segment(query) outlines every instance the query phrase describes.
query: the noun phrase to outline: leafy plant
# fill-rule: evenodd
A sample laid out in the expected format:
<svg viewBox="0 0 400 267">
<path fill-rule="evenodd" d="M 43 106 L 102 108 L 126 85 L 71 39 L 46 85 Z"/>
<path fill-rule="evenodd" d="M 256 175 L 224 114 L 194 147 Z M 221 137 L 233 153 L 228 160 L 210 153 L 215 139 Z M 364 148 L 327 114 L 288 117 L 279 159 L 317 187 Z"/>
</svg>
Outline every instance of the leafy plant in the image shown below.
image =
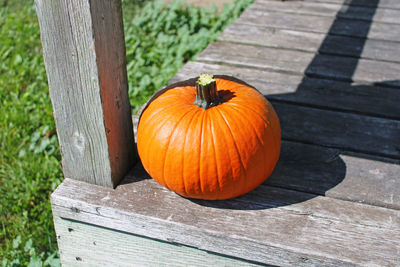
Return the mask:
<svg viewBox="0 0 400 267">
<path fill-rule="evenodd" d="M 23 265 L 30 267 L 36 267 L 45 266 L 56 267 L 61 266 L 59 256 L 57 251 L 51 252 L 53 253 L 47 252 L 41 252 L 39 255 L 33 245 L 32 239 L 28 239 L 24 245 L 22 245 L 22 239 L 20 235 L 19 235 L 12 241 L 13 249 L 10 253 L 13 259 L 12 261 L 8 260 L 7 258 L 3 259 L 2 263 L 2 267 L 10 266 L 15 267 Z M 29 259 L 25 261 L 25 258 L 21 256 L 20 250 L 22 250 L 29 255 Z"/>
<path fill-rule="evenodd" d="M 42 57 L 39 30 L 33 3 L 24 3 L 20 1 L 9 1 L 0 11 L 0 125 L 0 221 L 1 225 L 0 238 L 0 257 L 5 265 L 26 265 L 38 257 L 44 261 L 48 251 L 56 251 L 57 247 L 55 240 L 49 200 L 49 195 L 62 180 L 62 173 L 59 165 L 60 155 L 56 137 L 53 133 L 55 128 L 49 96 L 46 75 Z M 34 253 L 24 249 L 21 244 L 26 244 L 29 239 L 34 245 Z"/>
<path fill-rule="evenodd" d="M 166 85 L 176 72 L 182 67 L 184 63 L 195 58 L 209 43 L 215 40 L 226 26 L 235 20 L 252 1 L 248 0 L 237 1 L 232 5 L 226 5 L 219 14 L 215 5 L 210 8 L 195 7 L 191 5 L 186 5 L 178 0 L 167 6 L 162 2 L 150 2 L 145 4 L 139 15 L 129 18 L 125 17 L 125 32 L 129 89 L 129 94 L 131 102 L 135 111 L 158 89 Z"/>
<path fill-rule="evenodd" d="M 63 179 L 60 163 L 61 157 L 56 135 L 51 103 L 49 98 L 47 81 L 41 49 L 39 29 L 33 1 L 15 0 L 0 0 L 0 161 L 0 257 L 3 266 L 31 265 L 57 265 L 57 247 L 49 199 L 51 193 Z M 219 15 L 215 9 L 205 9 L 179 3 L 168 5 L 140 0 L 123 0 L 130 97 L 134 111 L 157 89 L 165 84 L 186 61 L 193 58 L 211 41 L 215 39 L 223 28 L 238 16 L 250 0 L 238 1 L 226 7 Z"/>
</svg>

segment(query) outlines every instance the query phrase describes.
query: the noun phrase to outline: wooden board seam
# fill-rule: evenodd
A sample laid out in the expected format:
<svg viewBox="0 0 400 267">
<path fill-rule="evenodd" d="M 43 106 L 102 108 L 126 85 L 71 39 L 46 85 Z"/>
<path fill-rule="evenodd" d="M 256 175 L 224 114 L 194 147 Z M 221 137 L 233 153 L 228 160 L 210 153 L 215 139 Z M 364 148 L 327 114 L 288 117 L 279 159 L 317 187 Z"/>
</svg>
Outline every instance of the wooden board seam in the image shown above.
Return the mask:
<svg viewBox="0 0 400 267">
<path fill-rule="evenodd" d="M 384 62 L 399 64 L 400 64 L 399 61 L 383 59 L 379 59 L 373 58 L 366 56 L 354 56 L 346 54 L 342 54 L 338 53 L 322 51 L 318 50 L 314 52 L 307 50 L 299 48 L 278 47 L 269 45 L 259 44 L 249 42 L 244 39 L 244 41 L 237 41 L 227 40 L 220 37 L 217 42 L 242 45 L 246 45 L 256 47 L 266 48 L 277 49 L 281 50 L 296 51 L 304 53 L 319 55 L 319 54 L 324 55 L 336 56 L 350 58 L 361 59 L 365 59 L 373 61 Z M 362 38 L 345 36 L 343 37 L 350 38 L 364 39 L 366 38 Z M 390 41 L 386 41 L 385 39 L 385 42 L 389 42 L 398 43 L 400 47 L 400 42 Z M 296 30 L 292 30 L 290 31 L 297 32 L 301 32 L 303 31 Z M 276 28 L 263 27 L 263 28 L 274 29 Z M 316 34 L 321 34 L 322 36 L 321 32 Z M 247 24 L 242 24 L 245 25 Z M 256 25 L 251 25 L 254 26 Z M 261 26 L 256 26 L 259 27 Z"/>
<path fill-rule="evenodd" d="M 334 5 L 338 5 L 342 6 L 343 4 L 344 3 L 332 2 L 327 2 L 324 0 L 306 0 L 307 2 L 314 3 L 328 3 Z M 362 7 L 366 7 L 371 8 L 371 6 L 362 5 L 358 4 L 352 4 L 349 6 Z M 391 9 L 400 10 L 400 8 L 395 8 L 384 6 L 378 8 L 383 9 Z M 266 0 L 268 1 L 270 0 Z M 278 1 L 280 0 L 276 0 Z"/>
<path fill-rule="evenodd" d="M 400 232 L 400 229 L 392 229 L 385 227 L 374 225 L 362 223 L 356 223 L 348 222 L 334 218 L 326 216 L 316 215 L 311 212 L 300 212 L 290 208 L 290 205 L 279 207 L 283 209 L 293 215 L 305 216 L 324 219 L 341 223 L 347 223 L 351 225 L 360 225 L 373 228 L 380 229 L 384 229 L 397 232 Z M 331 198 L 339 201 L 343 201 L 352 203 L 356 203 L 358 205 L 364 205 L 369 206 L 380 209 L 397 210 L 397 209 L 388 208 L 366 203 L 355 202 L 343 199 L 326 196 L 319 195 L 312 193 L 305 192 L 297 190 L 280 187 L 276 186 L 264 185 L 259 186 L 281 189 L 287 191 L 291 191 L 312 196 L 311 198 L 319 196 L 326 198 Z M 79 208 L 75 207 L 70 207 L 66 205 L 62 205 L 58 204 L 61 199 L 64 203 L 68 203 L 70 199 L 64 197 L 56 196 L 58 199 L 57 203 L 52 200 L 52 206 L 70 210 L 75 213 L 83 212 Z M 83 211 L 85 213 L 94 215 L 99 216 L 110 219 L 118 219 L 117 217 L 111 216 L 106 216 L 100 212 L 100 207 L 96 208 L 96 213 L 87 211 Z M 130 214 L 127 212 L 118 210 L 114 208 L 108 208 L 116 211 L 121 214 Z M 167 222 L 176 225 L 178 228 L 182 223 L 173 222 L 172 220 Z M 77 220 L 71 217 L 59 216 L 62 218 L 70 220 Z M 148 218 L 149 216 L 138 214 L 134 215 L 143 218 Z M 166 242 L 174 243 L 179 244 L 171 240 L 167 240 Z M 161 219 L 152 217 L 155 220 L 166 221 Z M 79 203 L 83 201 L 74 200 Z M 214 231 L 210 231 L 211 234 L 216 234 L 212 232 Z M 103 226 L 99 224 L 95 225 Z M 53 195 L 51 198 L 53 199 Z"/>
<path fill-rule="evenodd" d="M 337 149 L 343 151 L 344 153 L 349 152 L 351 152 L 359 154 L 365 154 L 371 156 L 376 156 L 382 158 L 388 159 L 387 162 L 393 162 L 398 163 L 398 160 L 400 160 L 400 156 L 390 156 L 390 155 L 377 152 L 366 151 L 361 149 L 356 149 L 346 146 L 337 145 L 333 144 L 323 144 L 300 139 L 289 138 L 287 137 L 282 137 L 282 140 L 287 141 L 304 144 L 311 145 L 320 146 L 320 147 Z"/>
<path fill-rule="evenodd" d="M 210 60 L 200 59 L 196 59 L 196 62 L 219 65 L 238 67 L 246 68 L 272 72 L 285 74 L 301 76 L 313 78 L 343 82 L 361 83 L 367 85 L 371 83 L 367 81 L 360 79 L 355 80 L 347 78 L 335 77 L 330 76 L 326 76 L 322 74 L 312 73 L 306 73 L 308 74 L 300 73 L 295 71 L 279 69 L 280 70 L 269 67 L 262 67 L 251 65 L 244 63 L 230 63 L 220 60 L 216 60 L 214 59 Z M 400 86 L 393 84 L 389 84 L 376 82 L 371 85 L 373 85 L 396 89 L 400 89 Z M 396 61 L 395 64 L 399 64 Z M 276 47 L 272 49 L 277 49 Z"/>
<path fill-rule="evenodd" d="M 323 33 L 323 32 L 317 30 L 315 31 L 302 29 L 301 31 L 298 29 L 282 27 L 277 26 L 272 28 L 278 29 L 296 31 L 294 30 L 301 32 L 306 32 L 313 33 L 326 34 L 326 32 Z M 387 42 L 400 43 L 400 41 L 396 40 L 384 39 L 378 38 L 374 38 L 368 37 L 364 39 L 368 40 L 383 41 Z M 337 36 L 350 37 L 357 38 L 361 38 L 359 37 L 347 34 L 333 33 L 329 33 L 329 35 Z M 250 26 L 260 26 L 260 24 L 256 24 L 254 23 L 244 21 L 240 21 L 236 23 Z M 387 24 L 389 23 L 381 23 L 383 24 Z M 392 25 L 392 24 L 388 24 L 390 25 Z"/>
<path fill-rule="evenodd" d="M 53 213 L 58 216 L 105 227 L 169 242 L 187 245 L 208 251 L 212 250 L 223 255 L 232 255 L 240 258 L 274 264 L 298 265 L 301 258 L 307 259 L 305 264 L 329 264 L 358 263 L 379 262 L 394 263 L 398 261 L 395 256 L 398 252 L 393 248 L 399 242 L 395 239 L 389 241 L 387 236 L 398 236 L 398 211 L 357 203 L 351 203 L 337 199 L 330 201 L 324 196 L 293 205 L 281 206 L 277 208 L 257 210 L 234 210 L 199 206 L 164 189 L 153 181 L 144 180 L 134 184 L 125 184 L 115 196 L 112 189 L 97 187 L 86 188 L 87 184 L 68 179 L 51 195 Z M 346 247 L 352 235 L 356 244 L 362 245 L 362 254 L 367 258 L 353 257 L 354 253 L 345 252 L 336 254 L 337 247 L 329 245 L 329 237 L 340 246 Z M 303 249 L 309 235 L 315 248 L 322 243 L 328 244 L 328 248 L 316 249 Z M 292 231 L 278 225 L 281 220 L 290 220 L 297 229 Z M 383 249 L 370 255 L 368 247 L 384 246 L 395 254 L 390 255 Z M 380 220 L 368 219 L 367 215 L 372 216 L 383 216 L 382 222 L 385 227 L 380 228 Z M 257 231 L 247 235 L 244 227 L 246 223 Z M 130 197 L 118 197 L 128 193 L 136 187 L 138 191 Z M 319 231 L 316 227 L 329 236 L 328 240 L 319 238 Z M 158 206 L 154 209 L 145 206 L 150 201 Z M 265 220 L 265 224 L 277 229 L 264 228 L 259 224 Z M 210 214 L 216 221 L 210 219 L 203 214 Z M 242 220 L 243 222 L 235 225 L 234 220 Z M 289 239 L 299 235 L 299 239 L 295 238 L 294 243 Z M 373 224 L 365 226 L 364 219 Z M 269 191 L 261 190 L 260 196 Z M 347 211 L 342 214 L 342 205 Z M 252 214 L 257 218 L 246 217 Z M 310 216 L 314 212 L 319 216 Z M 383 234 L 384 240 L 378 240 Z M 357 248 L 348 248 L 354 252 Z M 280 230 L 283 236 L 279 237 Z M 247 253 L 241 252 L 242 248 Z"/>
<path fill-rule="evenodd" d="M 379 20 L 373 19 L 375 18 L 368 19 L 360 17 L 347 17 L 340 14 L 340 9 L 334 14 L 325 14 L 321 12 L 319 14 L 307 12 L 307 10 L 300 13 L 295 11 L 276 8 L 267 6 L 263 6 L 263 3 L 259 3 L 255 2 L 252 6 L 249 7 L 249 10 L 259 10 L 263 11 L 280 13 L 289 14 L 294 14 L 311 16 L 318 17 L 327 17 L 341 19 L 353 20 L 364 21 L 373 23 L 392 24 L 400 24 L 396 22 L 391 22 Z M 352 5 L 344 4 L 329 3 L 313 2 L 316 4 L 327 4 L 337 6 L 344 8 L 359 7 L 371 10 L 373 14 L 377 12 L 375 11 L 381 8 L 377 7 L 375 8 L 373 7 L 364 7 Z M 269 2 L 273 3 L 278 1 L 273 1 L 269 0 L 263 1 L 267 3 Z M 397 8 L 393 10 L 398 10 Z"/>
<path fill-rule="evenodd" d="M 288 104 L 301 106 L 320 109 L 334 111 L 345 113 L 354 114 L 371 117 L 386 119 L 393 120 L 400 120 L 399 115 L 394 114 L 393 116 L 386 114 L 385 115 L 381 114 L 371 113 L 339 107 L 325 106 L 318 104 L 307 103 L 296 101 L 277 99 L 272 96 L 274 95 L 268 96 L 267 94 L 266 98 L 271 102 Z M 397 88 L 389 87 L 388 88 L 390 89 L 397 90 Z"/>
</svg>

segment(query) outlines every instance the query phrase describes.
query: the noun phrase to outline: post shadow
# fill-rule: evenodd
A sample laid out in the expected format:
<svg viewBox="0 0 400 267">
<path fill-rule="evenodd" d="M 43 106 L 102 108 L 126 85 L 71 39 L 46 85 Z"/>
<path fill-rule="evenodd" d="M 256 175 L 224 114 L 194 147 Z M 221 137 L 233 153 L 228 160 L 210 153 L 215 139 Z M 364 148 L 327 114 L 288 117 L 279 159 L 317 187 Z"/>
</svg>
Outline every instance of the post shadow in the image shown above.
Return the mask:
<svg viewBox="0 0 400 267">
<path fill-rule="evenodd" d="M 344 151 L 334 148 L 323 148 L 317 145 L 305 145 L 296 141 L 287 141 L 282 142 L 280 159 L 272 175 L 259 187 L 247 194 L 234 199 L 221 201 L 191 200 L 197 204 L 215 208 L 250 210 L 273 208 L 288 205 L 305 201 L 319 195 L 325 195 L 325 192 L 341 183 L 346 175 L 346 165 L 339 155 Z M 328 90 L 335 80 L 345 84 L 346 90 L 363 90 L 374 86 L 366 85 L 354 86 L 352 78 L 355 72 L 365 44 L 379 0 L 370 0 L 369 7 L 374 11 L 369 13 L 370 17 L 359 28 L 349 29 L 352 25 L 360 25 L 351 23 L 346 24 L 347 19 L 341 18 L 337 15 L 318 51 L 306 69 L 302 80 L 293 94 L 281 94 L 278 98 L 284 101 L 286 97 L 293 99 L 293 95 L 302 93 L 311 87 L 319 86 L 318 90 Z M 326 54 L 341 55 L 343 65 L 339 66 L 326 60 Z M 347 8 L 339 11 L 353 13 L 357 8 L 357 0 L 350 0 L 345 3 Z M 343 31 L 342 27 L 347 27 L 346 32 L 357 32 L 357 37 L 350 37 L 337 34 Z M 357 99 L 347 99 L 348 106 L 337 109 L 352 111 L 351 105 Z M 283 133 L 291 122 L 280 119 Z M 280 112 L 286 112 L 276 108 L 279 118 L 286 117 Z M 285 190 L 276 190 L 279 187 L 299 192 L 295 194 Z M 322 67 L 326 76 L 322 77 L 317 75 Z M 312 83 L 316 81 L 315 77 L 324 82 L 318 85 Z M 344 93 L 336 89 L 337 94 Z M 350 38 L 352 40 L 351 44 L 347 43 Z M 336 49 L 332 51 L 332 43 Z"/>
<path fill-rule="evenodd" d="M 213 201 L 188 199 L 200 205 L 216 208 L 250 210 L 273 208 L 288 205 L 305 201 L 318 195 L 322 195 L 342 182 L 346 175 L 346 165 L 339 155 L 344 153 L 341 148 L 328 148 L 310 144 L 305 145 L 295 139 L 291 141 L 283 135 L 283 139 L 280 159 L 271 177 L 262 185 L 247 194 L 234 199 L 221 201 Z M 266 95 L 267 99 L 272 99 L 272 103 L 288 101 L 292 103 L 295 98 L 311 90 L 320 90 L 322 98 L 324 90 L 331 90 L 333 86 L 338 87 L 333 90 L 338 96 L 343 97 L 342 106 L 334 108 L 330 107 L 330 110 L 349 111 L 357 114 L 357 110 L 353 106 L 356 100 L 350 97 L 344 90 L 353 90 L 361 92 L 366 89 L 371 90 L 376 88 L 372 85 L 362 85 L 354 86 L 352 78 L 355 72 L 365 44 L 379 0 L 370 0 L 369 6 L 371 10 L 369 18 L 364 18 L 364 23 L 352 23 L 346 24 L 347 19 L 336 17 L 318 51 L 306 69 L 302 80 L 294 93 L 275 95 Z M 141 177 L 150 178 L 139 163 L 136 170 L 123 183 L 135 182 Z M 345 3 L 346 8 L 338 12 L 354 13 L 357 9 L 357 0 L 350 0 Z M 283 120 L 285 110 L 276 109 L 281 121 L 282 132 L 287 131 L 288 125 L 292 122 Z M 338 66 L 327 60 L 326 54 L 340 56 L 342 65 Z M 357 37 L 352 37 L 341 35 L 344 26 L 348 32 L 357 32 Z M 335 129 L 344 132 L 346 125 L 333 125 L 329 127 L 340 127 Z M 326 76 L 321 77 L 319 73 L 322 67 Z M 293 105 L 292 113 L 302 106 Z M 307 122 L 308 117 L 303 120 Z M 279 190 L 281 188 L 290 190 Z M 360 28 L 350 28 L 356 26 Z M 373 103 L 371 103 L 373 113 Z M 347 42 L 350 38 L 351 43 Z"/>
</svg>

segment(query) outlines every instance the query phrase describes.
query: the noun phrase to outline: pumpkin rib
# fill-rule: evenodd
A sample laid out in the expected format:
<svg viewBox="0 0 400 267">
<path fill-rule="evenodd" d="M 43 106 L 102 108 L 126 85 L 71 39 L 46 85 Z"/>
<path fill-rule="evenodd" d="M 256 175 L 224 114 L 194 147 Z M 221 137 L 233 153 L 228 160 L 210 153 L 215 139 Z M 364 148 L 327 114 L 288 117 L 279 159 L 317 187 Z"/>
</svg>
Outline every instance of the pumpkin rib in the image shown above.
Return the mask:
<svg viewBox="0 0 400 267">
<path fill-rule="evenodd" d="M 253 154 L 249 154 L 249 157 L 246 162 L 246 170 L 245 175 L 246 179 L 242 179 L 242 185 L 243 191 L 248 191 L 253 189 L 254 188 L 254 184 L 252 185 L 246 182 L 247 179 L 253 179 L 253 177 L 249 177 L 250 173 L 247 170 L 248 166 L 255 159 L 251 157 L 255 156 L 258 153 L 262 153 L 262 160 L 264 160 L 259 162 L 265 162 L 266 158 L 265 154 L 266 148 L 263 141 L 262 140 L 259 136 L 257 131 L 253 124 L 251 124 L 253 129 L 251 129 L 254 135 L 254 141 L 258 143 L 258 145 L 262 145 L 262 150 Z M 234 117 L 238 119 L 239 121 L 239 127 L 243 124 L 246 128 L 251 121 L 252 120 L 247 120 L 245 115 L 244 117 L 240 112 L 237 112 Z M 228 105 L 227 104 L 224 111 L 225 111 L 230 114 L 232 114 L 227 110 L 231 110 L 238 111 L 232 107 Z M 264 179 L 268 178 L 264 176 L 264 173 L 266 173 L 266 167 L 270 168 L 264 164 L 262 164 L 263 171 L 261 172 Z M 258 177 L 258 175 L 257 174 L 254 178 Z M 242 116 L 244 120 L 240 119 Z M 258 156 L 256 160 L 259 160 Z M 233 138 L 236 140 L 234 135 Z M 262 121 L 264 125 L 264 121 L 262 120 Z M 235 123 L 238 124 L 238 122 Z M 242 165 L 244 165 L 243 162 Z M 248 186 L 251 185 L 251 187 Z M 240 135 L 239 138 L 240 140 Z"/>
<path fill-rule="evenodd" d="M 142 148 L 144 144 L 144 146 L 148 148 L 152 148 L 153 146 L 153 141 L 154 143 L 157 139 L 157 135 L 160 131 L 168 122 L 170 118 L 173 118 L 173 109 L 168 112 L 165 112 L 165 116 L 162 116 L 163 120 L 159 121 L 161 116 L 152 117 L 151 116 L 152 121 L 151 119 L 150 121 L 148 117 L 144 119 L 145 123 L 150 123 L 150 125 L 154 124 L 154 128 L 152 127 L 146 128 L 148 129 L 152 129 L 152 131 L 150 132 L 144 132 L 144 136 L 146 136 L 145 140 L 148 140 L 147 147 L 145 142 L 142 146 Z M 154 160 L 150 160 L 154 158 L 154 153 L 159 153 L 157 149 L 151 149 L 146 153 L 144 154 L 148 157 L 144 158 L 143 162 L 147 162 L 148 166 L 148 168 L 144 168 L 148 171 L 152 170 L 154 165 L 155 164 L 159 164 L 159 162 L 163 159 L 161 158 L 155 161 Z M 166 186 L 166 184 L 162 176 L 161 178 L 158 178 L 160 183 Z"/>
<path fill-rule="evenodd" d="M 238 103 L 238 101 L 243 102 L 243 98 L 249 99 L 249 98 L 254 100 L 255 95 L 256 96 L 260 96 L 260 92 L 253 88 L 242 85 L 238 85 L 235 87 L 230 89 L 226 89 L 224 90 L 228 90 L 236 94 L 236 97 L 232 98 L 230 101 L 226 102 L 223 103 L 226 103 L 231 102 Z"/>
<path fill-rule="evenodd" d="M 268 120 L 265 119 L 264 116 L 257 111 L 250 107 L 246 105 L 242 105 L 235 103 L 230 103 L 231 105 L 229 106 L 234 106 L 247 108 L 247 109 L 251 111 L 262 119 L 265 123 L 268 129 L 269 128 L 270 128 L 272 123 Z M 274 139 L 275 141 L 275 138 Z"/>
<path fill-rule="evenodd" d="M 185 176 L 185 167 L 184 169 L 185 163 L 184 159 L 186 154 L 185 151 L 182 156 L 182 179 L 184 184 L 184 188 L 185 194 L 188 196 L 190 194 L 188 190 L 187 189 L 186 181 Z M 194 120 L 197 116 L 197 113 L 201 110 L 199 109 L 195 109 L 196 111 L 193 115 L 188 124 L 188 126 L 186 130 L 185 131 L 185 135 L 184 144 L 182 148 L 184 152 L 185 150 L 186 144 L 186 139 L 188 135 L 187 133 L 191 127 L 192 124 Z"/>
<path fill-rule="evenodd" d="M 215 133 L 213 125 L 213 120 L 211 119 L 208 121 L 210 122 L 211 134 L 211 139 L 214 152 L 214 157 L 216 162 L 218 158 L 217 155 L 217 151 L 215 145 Z M 214 163 L 214 164 L 216 170 L 218 185 L 218 191 L 221 191 L 222 186 L 220 174 L 220 171 L 218 167 L 218 164 Z"/>
<path fill-rule="evenodd" d="M 164 167 L 166 159 L 170 144 L 171 138 L 172 140 L 173 135 L 179 124 L 187 114 L 188 114 L 194 109 L 190 109 L 182 115 L 177 121 L 173 129 L 170 134 L 167 142 L 166 147 L 165 153 L 162 162 L 163 166 L 162 167 L 163 171 L 162 174 L 162 178 L 161 178 L 164 182 L 167 188 L 170 189 L 170 187 L 166 181 L 165 176 L 165 169 Z M 194 114 L 198 113 L 195 110 Z"/>
<path fill-rule="evenodd" d="M 254 125 L 251 122 L 251 120 L 246 120 L 253 128 L 254 132 L 256 133 L 257 139 L 261 145 L 264 145 L 263 141 L 258 134 L 256 129 Z M 231 106 L 224 107 L 227 108 L 225 109 L 230 108 L 232 110 L 234 110 L 241 115 L 242 115 L 243 118 L 246 118 L 245 114 L 244 116 L 241 109 L 237 108 L 237 104 L 236 106 L 235 104 L 236 107 L 233 106 L 233 105 Z M 265 123 L 264 119 L 262 117 L 261 120 Z M 240 106 L 243 107 L 245 106 Z M 246 106 L 245 108 L 247 108 Z"/>
<path fill-rule="evenodd" d="M 271 116 L 272 120 L 270 121 L 271 125 L 272 134 L 274 138 L 274 141 L 280 144 L 281 140 L 281 135 L 280 122 L 278 117 L 271 103 L 266 103 L 270 106 L 273 111 Z M 277 152 L 279 157 L 281 147 L 279 146 Z"/>
<path fill-rule="evenodd" d="M 185 168 L 183 167 L 185 163 L 185 153 L 182 153 L 182 162 L 181 166 L 182 166 L 181 170 L 182 172 L 181 176 L 182 178 L 183 190 L 186 196 L 188 193 L 186 188 L 185 177 Z M 190 119 L 189 123 L 188 123 L 187 127 L 184 132 L 186 136 L 186 134 L 194 117 L 194 114 L 196 114 L 196 111 Z M 186 138 L 183 139 L 183 143 L 182 146 L 185 150 Z"/>
<path fill-rule="evenodd" d="M 146 117 L 147 112 L 143 112 L 144 117 L 140 118 L 139 122 L 138 133 L 138 140 L 143 138 L 139 135 L 142 133 L 140 125 L 142 125 L 139 123 L 144 120 L 147 125 L 148 125 L 147 129 L 153 129 L 150 136 L 146 136 L 148 137 L 144 139 L 149 141 L 144 145 L 149 148 L 151 144 L 158 131 L 168 122 L 168 120 L 166 115 L 170 115 L 168 117 L 172 117 L 173 116 L 169 113 L 171 112 L 165 112 L 169 109 L 176 108 L 171 105 L 164 108 L 157 109 L 154 111 L 152 111 L 151 115 Z M 148 157 L 143 159 L 147 162 L 148 158 L 149 157 L 150 157 L 151 153 L 145 153 Z M 163 112 L 164 116 L 156 116 L 161 112 Z M 162 117 L 161 118 L 165 119 L 161 121 L 158 118 Z M 153 119 L 155 117 L 158 119 Z M 153 128 L 154 126 L 155 130 Z"/>
<path fill-rule="evenodd" d="M 229 129 L 222 120 L 224 119 L 219 115 L 215 116 L 216 112 L 214 108 L 208 110 L 210 119 L 210 125 L 209 138 L 208 142 L 211 142 L 211 146 L 210 149 L 214 149 L 213 153 L 209 153 L 214 157 L 214 160 L 209 159 L 209 163 L 213 167 L 212 173 L 214 180 L 213 188 L 212 192 L 206 192 L 202 197 L 209 199 L 219 199 L 222 195 L 226 193 L 224 190 L 227 184 L 229 185 L 228 179 L 233 180 L 234 176 L 234 172 L 232 166 L 232 159 L 236 156 L 238 161 L 238 158 L 236 152 L 228 149 L 228 151 L 226 150 L 229 146 L 231 139 L 227 138 L 220 138 L 223 136 L 227 136 Z M 226 164 L 225 166 L 221 166 L 222 162 Z M 237 173 L 240 175 L 240 172 Z"/>
<path fill-rule="evenodd" d="M 204 135 L 203 128 L 204 118 L 206 114 L 206 113 L 204 110 L 201 115 L 201 121 L 200 126 L 201 126 L 200 130 L 200 134 L 199 151 L 199 187 L 202 193 L 204 192 L 204 188 L 202 186 L 202 177 L 201 172 L 202 168 L 201 167 L 203 162 L 202 157 L 202 151 Z M 204 183 L 203 184 L 204 186 Z"/>
<path fill-rule="evenodd" d="M 252 122 L 252 120 L 246 120 L 246 114 L 242 113 L 243 111 L 240 109 L 236 108 L 232 105 L 226 107 L 224 108 L 229 108 L 236 111 L 239 115 L 240 114 L 244 121 L 247 121 L 248 124 L 251 125 L 252 129 L 256 136 L 259 144 L 262 148 L 263 161 L 261 162 L 265 162 L 266 160 L 266 148 L 264 142 L 264 140 L 260 137 L 255 125 Z M 263 171 L 262 170 L 263 175 L 266 171 L 266 167 L 265 164 L 262 165 Z M 262 117 L 261 119 L 265 124 L 265 122 Z M 245 106 L 240 106 L 246 108 L 248 108 Z"/>
<path fill-rule="evenodd" d="M 277 147 L 275 143 L 277 139 L 272 128 L 272 124 L 271 122 L 266 120 L 260 113 L 249 107 L 245 105 L 241 105 L 239 106 L 244 107 L 253 112 L 257 115 L 264 121 L 267 126 L 267 128 L 270 132 L 272 136 L 272 137 L 275 142 L 271 142 L 273 143 L 274 154 L 280 155 L 279 154 L 280 148 Z M 231 103 L 231 106 L 237 106 L 239 105 L 235 104 Z"/>
<path fill-rule="evenodd" d="M 158 115 L 158 113 L 162 112 L 165 113 L 165 111 L 171 108 L 175 108 L 176 105 L 180 105 L 184 106 L 185 104 L 181 102 L 177 101 L 176 101 L 171 104 L 169 104 L 164 107 L 155 109 L 153 112 L 153 109 L 151 113 L 146 119 L 149 121 L 151 121 L 151 117 L 152 118 Z M 147 106 L 142 112 L 140 115 L 139 120 L 141 119 L 146 112 L 146 110 L 148 114 Z M 171 97 L 172 99 L 172 96 Z"/>
<path fill-rule="evenodd" d="M 214 109 L 214 114 L 216 114 L 213 121 L 214 123 L 213 132 L 214 140 L 219 142 L 215 142 L 216 146 L 216 151 L 222 151 L 220 147 L 227 147 L 229 142 L 225 139 L 223 138 L 219 138 L 219 131 L 223 131 L 221 129 L 223 123 L 222 121 L 224 120 L 222 116 L 218 113 L 217 108 Z M 232 167 L 232 153 L 230 153 L 228 148 L 228 152 L 225 154 L 228 155 L 228 162 L 230 162 L 231 166 L 231 168 L 229 168 L 230 176 L 228 177 L 233 177 L 234 175 L 234 170 Z M 227 173 L 223 172 L 227 170 L 223 170 L 221 178 L 221 182 L 222 188 L 224 187 L 223 180 L 224 179 L 226 179 L 226 174 Z M 217 164 L 217 168 L 221 168 L 221 164 Z M 227 128 L 228 130 L 229 132 L 229 128 Z M 217 140 L 221 139 L 220 140 L 220 141 Z M 218 156 L 217 153 L 216 156 Z"/>
<path fill-rule="evenodd" d="M 225 123 L 226 126 L 228 127 L 231 139 L 236 151 L 236 153 L 240 161 L 241 167 L 241 168 L 243 171 L 243 176 L 245 176 L 246 172 L 245 168 L 243 167 L 245 166 L 242 158 L 239 151 L 238 147 L 236 143 L 236 141 L 232 133 L 232 130 L 227 121 L 225 116 L 223 114 L 220 109 L 216 109 L 222 118 Z M 242 183 L 244 179 L 240 179 L 241 181 Z M 232 168 L 234 167 L 232 166 L 231 166 Z"/>
<path fill-rule="evenodd" d="M 167 122 L 168 124 L 168 119 L 165 119 L 163 122 L 159 123 L 153 123 L 157 126 L 153 126 L 157 129 L 155 131 L 152 127 L 146 128 L 149 129 L 153 129 L 152 133 L 144 140 L 148 140 L 147 143 L 142 144 L 143 145 L 145 145 L 145 147 L 153 147 L 153 144 L 152 144 L 155 140 L 157 138 L 154 138 L 156 135 L 159 129 L 161 129 Z M 142 162 L 146 162 L 148 165 L 147 171 L 148 171 L 152 169 L 153 161 L 149 160 L 151 159 L 153 154 L 152 155 L 153 150 L 149 150 L 149 152 L 144 154 L 148 157 L 140 156 L 142 158 Z M 142 138 L 139 134 L 138 137 L 138 142 L 143 143 L 141 142 Z M 148 118 L 145 118 L 146 123 L 148 123 L 149 122 Z M 150 122 L 153 121 L 155 122 L 157 120 L 150 120 Z M 138 133 L 141 133 L 141 131 L 138 131 Z M 164 184 L 166 183 L 161 183 Z"/>
<path fill-rule="evenodd" d="M 213 109 L 209 111 L 214 111 L 213 121 L 212 119 L 213 124 L 212 133 L 214 137 L 214 141 L 216 148 L 216 153 L 215 153 L 218 162 L 220 159 L 219 155 L 219 151 L 223 151 L 221 147 L 225 149 L 229 147 L 229 143 L 228 138 L 220 138 L 220 132 L 223 132 L 222 127 L 226 127 L 226 131 L 229 131 L 229 129 L 226 125 L 224 126 L 224 121 L 223 117 L 217 111 L 218 107 Z M 227 159 L 223 162 L 229 162 L 231 168 L 228 168 L 230 175 L 226 174 L 227 169 L 223 168 L 220 176 L 221 184 L 221 188 L 225 187 L 224 183 L 226 184 L 227 177 L 233 180 L 235 172 L 232 163 L 233 159 L 235 155 L 235 152 L 232 153 L 229 149 L 223 154 Z M 221 168 L 220 162 L 219 161 L 217 165 L 216 163 L 217 171 Z M 236 152 L 237 159 L 239 157 Z"/>
</svg>

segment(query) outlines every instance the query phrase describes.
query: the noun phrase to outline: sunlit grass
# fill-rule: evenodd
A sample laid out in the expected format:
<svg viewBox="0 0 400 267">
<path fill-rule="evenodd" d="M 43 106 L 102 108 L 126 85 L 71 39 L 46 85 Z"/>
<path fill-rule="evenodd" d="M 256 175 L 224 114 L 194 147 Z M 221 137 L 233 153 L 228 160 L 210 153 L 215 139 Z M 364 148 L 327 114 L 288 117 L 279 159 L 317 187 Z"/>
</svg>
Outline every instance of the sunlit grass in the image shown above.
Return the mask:
<svg viewBox="0 0 400 267">
<path fill-rule="evenodd" d="M 64 178 L 60 166 L 60 154 L 48 91 L 47 80 L 41 49 L 39 29 L 33 1 L 14 0 L 10 1 L 0 0 L 0 195 L 0 257 L 4 266 L 17 266 L 30 264 L 34 266 L 49 265 L 59 266 L 56 242 L 49 200 L 50 194 Z M 138 1 L 123 1 L 130 99 L 134 112 L 156 90 L 167 83 L 183 64 L 194 57 L 216 38 L 226 25 L 232 22 L 252 0 L 238 2 L 228 6 L 218 15 L 216 8 L 201 8 L 177 3 L 167 6 L 161 3 Z"/>
</svg>

